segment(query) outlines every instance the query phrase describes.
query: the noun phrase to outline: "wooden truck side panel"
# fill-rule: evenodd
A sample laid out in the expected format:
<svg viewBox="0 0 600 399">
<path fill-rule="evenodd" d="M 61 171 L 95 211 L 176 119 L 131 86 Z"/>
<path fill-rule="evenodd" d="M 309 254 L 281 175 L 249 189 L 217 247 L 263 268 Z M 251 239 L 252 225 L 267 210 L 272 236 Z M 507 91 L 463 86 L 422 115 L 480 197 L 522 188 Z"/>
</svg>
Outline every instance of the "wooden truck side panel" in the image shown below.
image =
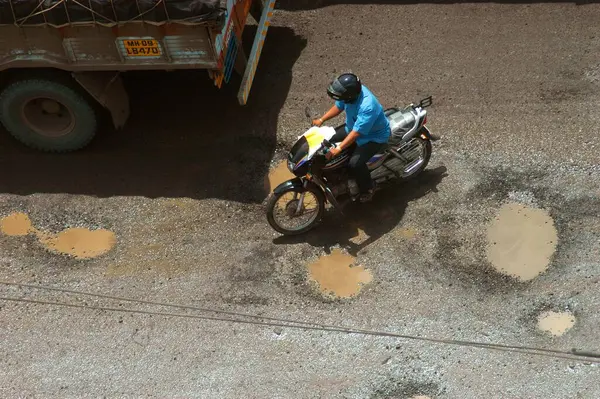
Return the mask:
<svg viewBox="0 0 600 399">
<path fill-rule="evenodd" d="M 55 28 L 39 26 L 33 27 L 0 26 L 0 71 L 9 68 L 23 68 L 52 67 L 69 71 L 120 71 L 154 69 L 218 69 L 218 64 L 207 26 L 166 25 L 160 26 L 132 23 L 112 28 L 97 26 L 78 26 Z"/>
</svg>

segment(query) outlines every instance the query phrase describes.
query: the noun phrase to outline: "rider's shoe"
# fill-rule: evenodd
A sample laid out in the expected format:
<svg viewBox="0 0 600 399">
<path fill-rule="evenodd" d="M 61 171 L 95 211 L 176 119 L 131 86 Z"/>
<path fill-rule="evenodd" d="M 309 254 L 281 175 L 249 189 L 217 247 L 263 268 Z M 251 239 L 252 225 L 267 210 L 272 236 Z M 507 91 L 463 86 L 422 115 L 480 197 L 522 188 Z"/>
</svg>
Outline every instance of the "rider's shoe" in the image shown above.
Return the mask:
<svg viewBox="0 0 600 399">
<path fill-rule="evenodd" d="M 362 203 L 366 203 L 371 201 L 375 192 L 375 188 L 374 188 L 372 189 L 371 189 L 366 193 L 361 194 L 359 198 L 359 201 Z"/>
</svg>

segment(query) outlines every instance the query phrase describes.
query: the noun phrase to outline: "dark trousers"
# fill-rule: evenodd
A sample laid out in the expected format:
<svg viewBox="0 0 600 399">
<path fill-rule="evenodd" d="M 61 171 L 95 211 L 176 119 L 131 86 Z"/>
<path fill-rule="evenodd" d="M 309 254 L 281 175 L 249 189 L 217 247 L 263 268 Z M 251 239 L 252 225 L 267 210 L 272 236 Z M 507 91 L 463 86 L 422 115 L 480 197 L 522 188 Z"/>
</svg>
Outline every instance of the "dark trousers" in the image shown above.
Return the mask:
<svg viewBox="0 0 600 399">
<path fill-rule="evenodd" d="M 361 194 L 366 193 L 373 188 L 373 183 L 370 176 L 370 172 L 367 166 L 367 162 L 384 147 L 384 144 L 373 142 L 367 142 L 360 146 L 355 143 L 353 145 L 354 149 L 350 158 L 348 167 L 350 176 L 355 179 Z M 345 126 L 336 128 L 336 133 L 330 140 L 331 143 L 337 143 L 341 142 L 346 138 L 348 133 L 345 130 Z"/>
</svg>

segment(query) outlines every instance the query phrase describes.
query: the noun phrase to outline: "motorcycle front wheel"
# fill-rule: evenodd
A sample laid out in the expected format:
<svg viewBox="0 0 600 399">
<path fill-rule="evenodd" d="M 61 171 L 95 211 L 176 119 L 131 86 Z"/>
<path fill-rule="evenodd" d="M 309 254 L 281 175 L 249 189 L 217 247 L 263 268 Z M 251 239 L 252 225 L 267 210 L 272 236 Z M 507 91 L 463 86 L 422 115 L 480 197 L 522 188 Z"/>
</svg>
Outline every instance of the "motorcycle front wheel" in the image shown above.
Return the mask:
<svg viewBox="0 0 600 399">
<path fill-rule="evenodd" d="M 272 193 L 267 203 L 267 219 L 272 228 L 278 232 L 285 235 L 296 235 L 304 233 L 316 227 L 321 222 L 325 207 L 325 197 L 321 190 L 313 186 L 305 187 L 292 187 L 282 192 L 277 193 Z"/>
</svg>

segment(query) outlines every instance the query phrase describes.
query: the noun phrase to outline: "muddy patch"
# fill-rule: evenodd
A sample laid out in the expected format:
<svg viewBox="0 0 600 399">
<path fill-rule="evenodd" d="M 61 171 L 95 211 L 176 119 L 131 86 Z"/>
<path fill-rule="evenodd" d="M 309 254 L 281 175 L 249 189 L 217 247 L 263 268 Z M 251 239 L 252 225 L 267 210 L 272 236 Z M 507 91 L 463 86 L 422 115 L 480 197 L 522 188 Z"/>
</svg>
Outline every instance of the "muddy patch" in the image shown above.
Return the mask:
<svg viewBox="0 0 600 399">
<path fill-rule="evenodd" d="M 33 229 L 32 223 L 27 214 L 18 212 L 9 215 L 5 217 L 0 220 L 0 231 L 4 234 L 8 236 L 25 236 L 29 234 Z"/>
<path fill-rule="evenodd" d="M 555 79 L 548 79 L 545 84 L 540 87 L 540 99 L 547 103 L 562 102 L 572 100 L 582 99 L 594 94 L 593 88 L 589 86 L 589 81 L 594 82 L 594 66 L 587 68 L 581 72 L 576 72 L 572 70 L 561 71 Z"/>
<path fill-rule="evenodd" d="M 241 262 L 233 264 L 229 267 L 229 277 L 231 281 L 239 283 L 265 283 L 273 279 L 273 276 L 276 271 L 279 264 L 283 262 L 282 256 L 284 252 L 282 248 L 261 244 L 251 249 L 250 254 L 244 257 Z"/>
<path fill-rule="evenodd" d="M 556 337 L 562 336 L 574 326 L 576 319 L 574 315 L 569 312 L 546 311 L 539 314 L 537 321 L 537 328 L 542 331 Z"/>
<path fill-rule="evenodd" d="M 555 176 L 549 175 L 547 171 L 536 169 L 523 170 L 510 168 L 491 168 L 481 167 L 482 176 L 474 187 L 467 193 L 467 199 L 493 207 L 503 204 L 506 200 L 548 210 L 560 238 L 552 258 L 552 267 L 558 269 L 571 268 L 573 256 L 578 257 L 583 254 L 589 256 L 589 240 L 580 238 L 590 234 L 595 235 L 597 230 L 594 226 L 598 219 L 598 209 L 600 209 L 600 197 L 592 195 L 582 195 L 576 187 L 571 187 L 569 180 L 561 180 L 557 184 Z M 520 282 L 510 277 L 516 284 Z M 556 187 L 562 187 L 558 192 Z M 488 215 L 488 220 L 494 216 Z M 485 255 L 484 262 L 488 263 Z M 590 172 L 590 177 L 594 175 Z"/>
<path fill-rule="evenodd" d="M 384 386 L 374 392 L 370 397 L 372 399 L 432 399 L 444 394 L 446 390 L 435 383 L 431 383 L 408 380 L 393 380 L 385 383 Z"/>
<path fill-rule="evenodd" d="M 85 228 L 70 228 L 55 234 L 39 230 L 34 227 L 28 215 L 24 213 L 13 213 L 3 218 L 0 222 L 0 229 L 3 234 L 10 236 L 26 236 L 31 234 L 35 236 L 43 247 L 50 252 L 66 255 L 79 259 L 88 259 L 97 257 L 106 253 L 112 249 L 116 243 L 116 237 L 113 232 L 105 229 L 92 230 Z"/>
<path fill-rule="evenodd" d="M 221 297 L 224 302 L 229 304 L 240 305 L 254 305 L 267 306 L 270 302 L 269 298 L 250 293 L 236 293 L 232 295 L 225 295 Z"/>
<path fill-rule="evenodd" d="M 353 230 L 357 231 L 356 232 L 353 237 L 349 238 L 349 242 L 356 245 L 360 245 L 366 242 L 370 237 L 364 230 L 357 225 L 353 225 L 352 231 Z"/>
<path fill-rule="evenodd" d="M 533 208 L 517 203 L 510 203 L 503 206 L 496 217 L 488 227 L 486 252 L 488 260 L 498 272 L 515 278 L 521 281 L 531 280 L 546 271 L 557 246 L 558 236 L 553 220 L 545 210 Z"/>
<path fill-rule="evenodd" d="M 467 199 L 471 201 L 494 200 L 498 200 L 502 201 L 513 193 L 533 192 L 536 198 L 540 198 L 535 183 L 543 180 L 546 176 L 545 171 L 533 170 L 522 171 L 514 169 L 504 168 L 483 168 L 478 165 L 482 171 L 482 175 L 479 180 L 471 190 L 467 193 Z"/>
<path fill-rule="evenodd" d="M 519 289 L 523 289 L 515 280 L 505 275 L 497 273 L 486 259 L 485 250 L 486 243 L 485 230 L 481 230 L 463 222 L 463 216 L 458 214 L 454 215 L 446 211 L 434 217 L 434 221 L 429 232 L 430 236 L 425 236 L 422 242 L 432 241 L 436 243 L 432 261 L 424 263 L 421 270 L 427 278 L 433 281 L 449 281 L 447 285 L 454 285 L 469 289 L 477 288 L 473 295 L 485 297 L 491 294 L 498 294 L 512 292 Z M 478 219 L 474 223 L 478 225 L 486 220 L 483 215 L 472 215 Z"/>
<path fill-rule="evenodd" d="M 286 181 L 295 177 L 288 169 L 286 161 L 280 161 L 274 168 L 270 170 L 267 176 L 265 176 L 264 183 L 264 191 L 268 194 L 280 184 Z"/>
<path fill-rule="evenodd" d="M 396 230 L 396 234 L 399 238 L 403 239 L 410 240 L 416 237 L 417 235 L 417 230 L 413 228 L 409 227 L 406 227 Z"/>
<path fill-rule="evenodd" d="M 347 254 L 342 253 L 340 249 L 334 249 L 330 255 L 325 255 L 321 257 L 315 262 L 308 266 L 309 279 L 317 284 L 321 293 L 326 296 L 338 298 L 348 298 L 356 296 L 364 285 L 370 283 L 373 278 L 371 272 L 362 266 L 353 266 L 355 258 Z"/>
<path fill-rule="evenodd" d="M 84 259 L 95 258 L 108 252 L 116 244 L 116 238 L 114 233 L 108 230 L 101 229 L 97 230 L 90 230 L 86 228 L 69 228 L 55 235 L 44 233 L 37 234 L 40 241 L 46 249 L 52 252 L 71 256 L 80 259 Z"/>
<path fill-rule="evenodd" d="M 540 95 L 541 100 L 548 104 L 584 99 L 593 93 L 585 84 L 572 84 L 574 85 L 561 87 L 545 89 L 541 90 Z"/>
</svg>

